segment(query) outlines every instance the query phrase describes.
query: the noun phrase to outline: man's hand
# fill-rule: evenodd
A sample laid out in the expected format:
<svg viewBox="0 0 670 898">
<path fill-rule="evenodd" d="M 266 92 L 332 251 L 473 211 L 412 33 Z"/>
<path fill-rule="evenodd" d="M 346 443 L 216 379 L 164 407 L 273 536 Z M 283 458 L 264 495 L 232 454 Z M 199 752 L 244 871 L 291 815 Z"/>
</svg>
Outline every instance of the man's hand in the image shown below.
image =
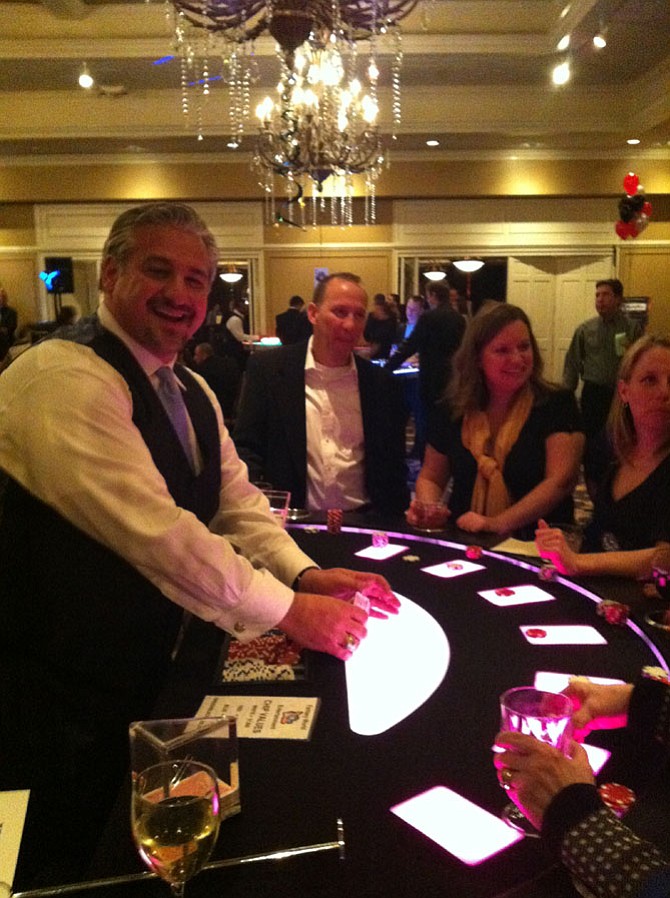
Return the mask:
<svg viewBox="0 0 670 898">
<path fill-rule="evenodd" d="M 360 642 L 367 635 L 366 624 L 368 616 L 365 611 L 357 606 L 330 596 L 301 592 L 295 594 L 294 600 L 287 614 L 277 625 L 288 636 L 306 648 L 328 653 L 342 660 L 347 660 Z"/>
<path fill-rule="evenodd" d="M 300 591 L 330 596 L 348 601 L 358 592 L 362 593 L 370 600 L 371 606 L 370 616 L 380 618 L 386 618 L 388 614 L 397 614 L 401 603 L 393 593 L 387 580 L 379 575 L 340 568 L 321 570 L 315 568 L 306 570 L 300 580 Z"/>
<path fill-rule="evenodd" d="M 564 756 L 558 749 L 531 736 L 501 731 L 495 738 L 495 745 L 505 751 L 494 753 L 493 762 L 498 772 L 499 782 L 505 784 L 511 798 L 536 828 L 540 830 L 545 812 L 551 801 L 562 789 L 575 783 L 594 783 L 594 778 L 585 750 L 577 742 L 571 742 L 570 749 L 571 758 Z"/>
<path fill-rule="evenodd" d="M 475 533 L 487 531 L 492 532 L 496 532 L 493 523 L 493 518 L 488 517 L 471 511 L 468 511 L 459 517 L 456 522 L 456 526 L 460 529 L 469 532 Z"/>
</svg>

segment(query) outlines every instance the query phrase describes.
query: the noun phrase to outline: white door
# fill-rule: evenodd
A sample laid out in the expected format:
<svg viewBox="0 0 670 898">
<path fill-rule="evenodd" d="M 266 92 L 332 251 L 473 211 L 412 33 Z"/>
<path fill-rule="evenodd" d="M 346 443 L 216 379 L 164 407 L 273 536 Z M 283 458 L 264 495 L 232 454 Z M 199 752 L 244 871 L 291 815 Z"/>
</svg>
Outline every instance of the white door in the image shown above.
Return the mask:
<svg viewBox="0 0 670 898">
<path fill-rule="evenodd" d="M 561 382 L 564 358 L 574 331 L 578 324 L 594 315 L 595 281 L 614 276 L 611 256 L 591 256 L 559 257 L 510 257 L 508 263 L 507 301 L 522 307 L 532 321 L 533 330 L 545 362 L 545 376 L 550 380 Z"/>
</svg>

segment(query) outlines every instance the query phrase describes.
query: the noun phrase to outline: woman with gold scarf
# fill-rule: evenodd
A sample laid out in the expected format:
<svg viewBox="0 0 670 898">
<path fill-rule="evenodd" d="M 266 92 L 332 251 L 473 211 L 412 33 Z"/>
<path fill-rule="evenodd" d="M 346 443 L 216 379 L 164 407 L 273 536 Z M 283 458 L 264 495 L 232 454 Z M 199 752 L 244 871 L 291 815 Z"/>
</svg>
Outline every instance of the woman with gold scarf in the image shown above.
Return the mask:
<svg viewBox="0 0 670 898">
<path fill-rule="evenodd" d="M 453 360 L 453 374 L 444 400 L 434 409 L 424 461 L 416 483 L 416 496 L 406 514 L 408 522 L 416 526 L 432 526 L 451 516 L 458 528 L 471 532 L 514 533 L 523 538 L 532 538 L 537 521 L 541 518 L 560 524 L 573 521 L 572 493 L 578 476 L 584 440 L 575 395 L 545 381 L 542 376 L 543 363 L 528 317 L 521 308 L 501 302 L 476 316 L 468 326 L 461 345 Z M 451 477 L 453 484 L 447 507 L 430 513 L 432 520 L 427 522 L 423 505 L 440 503 Z"/>
</svg>

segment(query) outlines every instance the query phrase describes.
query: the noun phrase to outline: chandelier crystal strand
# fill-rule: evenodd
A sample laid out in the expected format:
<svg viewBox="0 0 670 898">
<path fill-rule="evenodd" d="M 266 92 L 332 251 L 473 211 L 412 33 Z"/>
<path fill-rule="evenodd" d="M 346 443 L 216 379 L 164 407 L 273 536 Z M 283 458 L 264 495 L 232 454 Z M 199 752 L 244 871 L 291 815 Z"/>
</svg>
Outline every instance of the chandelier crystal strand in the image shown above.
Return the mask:
<svg viewBox="0 0 670 898">
<path fill-rule="evenodd" d="M 170 0 L 175 10 L 175 44 L 183 64 L 182 109 L 190 110 L 186 72 L 195 70 L 196 55 L 204 56 L 202 71 L 192 79 L 202 81 L 203 88 L 198 94 L 199 105 L 210 94 L 212 41 L 216 40 L 228 78 L 231 145 L 240 145 L 249 114 L 251 87 L 257 73 L 253 42 L 261 33 L 270 33 L 279 44 L 277 55 L 281 63 L 279 94 L 262 102 L 257 111 L 260 123 L 252 164 L 266 198 L 272 198 L 268 206 L 275 221 L 274 176 L 286 178 L 287 193 L 292 201 L 310 185 L 312 193 L 312 224 L 327 207 L 323 187 L 329 177 L 337 184 L 330 191 L 331 221 L 353 224 L 354 176 L 362 175 L 367 197 L 381 171 L 385 157 L 378 121 L 378 70 L 376 38 L 392 29 L 396 34 L 396 48 L 392 68 L 392 90 L 394 137 L 400 124 L 400 67 L 402 60 L 398 23 L 419 4 L 419 0 L 248 0 Z M 371 41 L 367 68 L 363 67 L 357 47 L 360 40 Z M 376 209 L 374 195 L 365 204 L 365 222 L 374 222 Z M 207 51 L 200 54 L 196 35 L 204 32 L 209 42 Z M 198 106 L 198 133 L 202 137 L 202 107 Z M 303 201 L 301 221 L 306 221 Z"/>
<path fill-rule="evenodd" d="M 401 89 L 400 78 L 403 58 L 402 47 L 402 37 L 400 29 L 396 28 L 394 32 L 395 52 L 392 67 L 392 102 L 393 124 L 392 139 L 396 141 L 401 123 Z"/>
</svg>

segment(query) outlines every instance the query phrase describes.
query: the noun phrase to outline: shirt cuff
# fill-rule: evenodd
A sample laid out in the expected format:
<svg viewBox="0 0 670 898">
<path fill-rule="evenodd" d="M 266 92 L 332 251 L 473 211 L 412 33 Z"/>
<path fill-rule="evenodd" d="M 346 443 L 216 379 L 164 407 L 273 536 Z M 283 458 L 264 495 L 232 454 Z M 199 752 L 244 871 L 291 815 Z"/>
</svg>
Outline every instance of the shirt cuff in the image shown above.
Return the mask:
<svg viewBox="0 0 670 898">
<path fill-rule="evenodd" d="M 567 832 L 592 813 L 604 807 L 595 786 L 587 783 L 573 783 L 562 790 L 553 798 L 544 815 L 541 833 L 543 839 L 553 852 L 560 856 L 563 840 Z"/>
</svg>

